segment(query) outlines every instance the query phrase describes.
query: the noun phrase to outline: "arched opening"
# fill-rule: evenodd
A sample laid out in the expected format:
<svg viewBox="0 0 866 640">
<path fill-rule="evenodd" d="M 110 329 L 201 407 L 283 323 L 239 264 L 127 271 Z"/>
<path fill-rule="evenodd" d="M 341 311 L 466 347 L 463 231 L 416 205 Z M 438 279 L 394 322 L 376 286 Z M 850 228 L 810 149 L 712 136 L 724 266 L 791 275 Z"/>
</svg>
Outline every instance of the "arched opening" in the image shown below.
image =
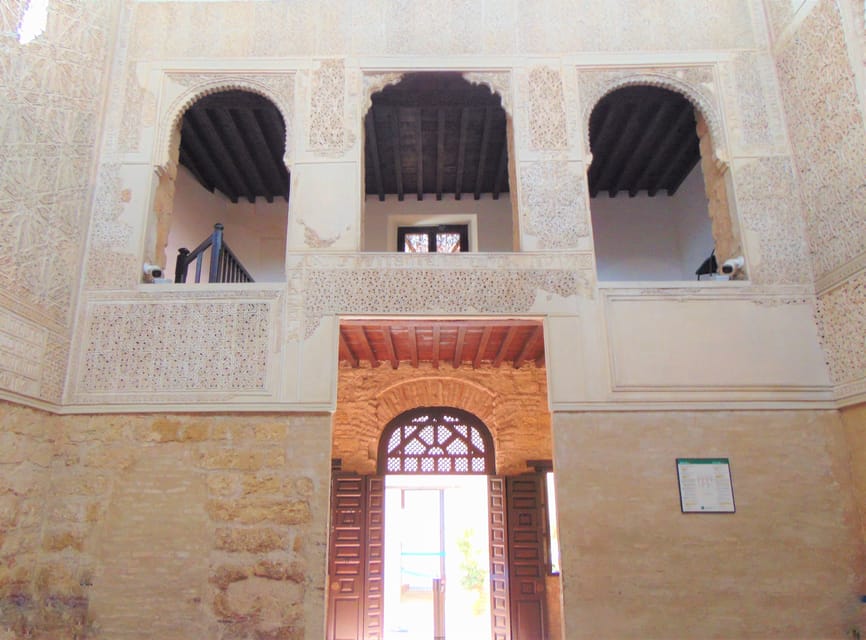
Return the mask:
<svg viewBox="0 0 866 640">
<path fill-rule="evenodd" d="M 405 74 L 398 83 L 386 87 L 371 96 L 371 105 L 364 119 L 365 198 L 362 249 L 368 251 L 436 252 L 511 251 L 516 249 L 514 213 L 510 191 L 513 182 L 509 165 L 511 125 L 500 96 L 485 86 L 468 82 L 459 72 L 420 72 Z"/>
<path fill-rule="evenodd" d="M 175 282 L 268 282 L 285 280 L 284 270 L 289 191 L 289 175 L 284 162 L 286 127 L 281 113 L 269 99 L 251 91 L 225 90 L 201 97 L 184 112 L 173 137 L 176 141 L 168 168 L 161 176 L 156 201 L 155 261 L 164 267 L 166 279 Z M 187 272 L 183 280 L 176 271 L 180 249 L 189 250 Z M 217 251 L 218 242 L 229 249 L 229 254 Z M 219 255 L 219 266 L 210 256 Z M 195 255 L 196 248 L 202 248 L 201 257 Z M 202 249 L 211 238 L 212 244 Z M 240 264 L 244 274 L 234 263 Z"/>
<path fill-rule="evenodd" d="M 725 177 L 714 159 L 712 138 L 703 115 L 680 93 L 659 87 L 637 85 L 623 87 L 604 96 L 595 106 L 589 119 L 589 136 L 593 159 L 588 171 L 593 231 L 599 281 L 647 281 L 737 278 L 745 277 L 742 265 L 729 274 L 722 274 L 723 263 L 741 254 L 729 213 Z"/>
<path fill-rule="evenodd" d="M 445 584 L 464 588 L 462 595 L 444 593 L 444 621 L 448 638 L 520 637 L 561 638 L 560 579 L 553 566 L 551 512 L 546 490 L 550 487 L 553 446 L 548 405 L 543 329 L 537 319 L 492 320 L 488 319 L 341 319 L 337 408 L 334 414 L 332 455 L 334 464 L 331 501 L 327 639 L 433 637 L 433 579 L 445 574 Z M 478 481 L 467 516 L 456 515 L 452 499 L 464 481 Z M 388 541 L 391 525 L 407 522 L 405 543 Z M 423 623 L 422 636 L 411 636 L 401 625 L 406 619 Z M 400 574 L 400 548 L 407 552 L 408 570 Z M 400 616 L 401 597 L 416 609 Z M 451 606 L 462 606 L 469 622 L 462 622 Z M 449 539 L 461 545 L 448 551 Z M 462 631 L 447 627 L 456 620 Z M 490 606 L 489 613 L 475 606 Z"/>
</svg>

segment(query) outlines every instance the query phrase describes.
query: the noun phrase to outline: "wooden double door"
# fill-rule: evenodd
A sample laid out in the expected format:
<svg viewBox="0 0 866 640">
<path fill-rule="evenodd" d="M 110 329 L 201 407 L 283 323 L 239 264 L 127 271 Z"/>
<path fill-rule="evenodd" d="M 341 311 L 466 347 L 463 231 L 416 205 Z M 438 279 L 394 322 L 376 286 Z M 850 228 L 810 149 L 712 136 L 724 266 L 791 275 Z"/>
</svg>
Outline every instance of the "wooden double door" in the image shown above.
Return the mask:
<svg viewBox="0 0 866 640">
<path fill-rule="evenodd" d="M 545 474 L 531 473 L 517 476 L 487 476 L 488 490 L 489 578 L 491 639 L 496 640 L 547 640 L 545 583 L 548 542 L 545 482 Z M 337 472 L 332 479 L 328 574 L 327 640 L 383 640 L 385 636 L 385 477 Z"/>
</svg>

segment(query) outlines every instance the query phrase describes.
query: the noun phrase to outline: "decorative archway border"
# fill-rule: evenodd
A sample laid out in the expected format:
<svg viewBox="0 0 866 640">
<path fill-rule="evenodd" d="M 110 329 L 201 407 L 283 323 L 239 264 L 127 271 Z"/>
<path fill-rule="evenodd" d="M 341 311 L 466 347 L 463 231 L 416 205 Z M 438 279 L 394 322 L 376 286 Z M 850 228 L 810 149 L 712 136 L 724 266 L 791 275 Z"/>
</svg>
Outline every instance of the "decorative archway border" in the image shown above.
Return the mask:
<svg viewBox="0 0 866 640">
<path fill-rule="evenodd" d="M 190 106 L 203 97 L 223 91 L 236 90 L 248 91 L 262 96 L 273 103 L 283 118 L 285 126 L 285 133 L 283 163 L 290 169 L 292 154 L 291 143 L 293 126 L 295 77 L 295 73 L 204 73 L 199 71 L 191 72 L 166 72 L 163 79 L 163 93 L 166 93 L 165 84 L 170 83 L 184 87 L 183 91 L 161 108 L 157 122 L 157 139 L 154 149 L 153 164 L 158 168 L 167 168 L 171 160 L 172 145 L 178 142 L 175 138 L 175 132 L 183 115 Z"/>
<path fill-rule="evenodd" d="M 700 112 L 706 121 L 712 138 L 713 150 L 716 162 L 725 167 L 730 163 L 719 98 L 714 66 L 691 66 L 685 67 L 641 68 L 627 69 L 583 69 L 578 72 L 581 109 L 581 129 L 583 133 L 585 149 L 591 162 L 589 131 L 589 124 L 591 113 L 602 98 L 616 90 L 629 86 L 644 85 L 668 89 L 681 94 Z"/>
</svg>

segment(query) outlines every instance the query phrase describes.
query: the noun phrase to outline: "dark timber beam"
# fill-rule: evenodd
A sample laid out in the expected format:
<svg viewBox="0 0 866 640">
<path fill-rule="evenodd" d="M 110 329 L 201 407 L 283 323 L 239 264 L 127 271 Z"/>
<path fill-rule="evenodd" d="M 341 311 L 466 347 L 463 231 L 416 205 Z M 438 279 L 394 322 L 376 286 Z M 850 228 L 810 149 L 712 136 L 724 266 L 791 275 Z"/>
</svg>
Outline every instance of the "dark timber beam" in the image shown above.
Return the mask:
<svg viewBox="0 0 866 640">
<path fill-rule="evenodd" d="M 373 351 L 371 344 L 363 327 L 359 327 L 358 334 L 362 348 L 367 358 L 370 362 L 373 368 L 378 367 L 380 364 Z"/>
<path fill-rule="evenodd" d="M 389 360 L 391 364 L 392 368 L 396 370 L 399 366 L 399 361 L 394 347 L 393 338 L 391 327 L 384 327 L 382 330 L 384 342 Z"/>
<path fill-rule="evenodd" d="M 465 156 L 467 132 L 470 112 L 469 108 L 465 107 L 461 111 L 461 115 L 459 137 L 458 148 L 457 167 L 455 179 L 455 199 L 460 201 L 462 193 L 462 186 L 465 163 Z"/>
<path fill-rule="evenodd" d="M 507 351 L 515 337 L 517 331 L 517 327 L 510 327 L 493 361 L 493 365 L 496 369 L 500 366 L 506 355 Z"/>
<path fill-rule="evenodd" d="M 237 184 L 223 167 L 217 162 L 217 158 L 227 155 L 226 150 L 215 139 L 217 135 L 206 116 L 200 116 L 197 111 L 192 110 L 187 112 L 185 119 L 194 135 L 201 145 L 202 151 L 214 168 L 218 178 L 213 182 L 218 188 L 224 187 L 232 192 L 224 194 L 236 203 L 242 190 L 237 188 Z"/>
<path fill-rule="evenodd" d="M 397 106 L 390 109 L 390 120 L 392 135 L 394 160 L 395 164 L 395 175 L 398 200 L 403 202 L 404 198 L 404 194 L 402 168 L 402 161 L 400 137 L 400 124 Z"/>
<path fill-rule="evenodd" d="M 230 144 L 234 148 L 240 169 L 248 184 L 253 185 L 253 198 L 250 202 L 254 202 L 257 195 L 265 195 L 268 202 L 273 202 L 273 197 L 265 181 L 264 172 L 260 167 L 255 157 L 255 152 L 246 136 L 242 134 L 238 126 L 238 120 L 234 109 L 228 110 L 218 110 L 214 112 L 214 116 L 221 124 Z"/>
<path fill-rule="evenodd" d="M 206 179 L 196 163 L 192 155 L 186 152 L 184 146 L 181 146 L 179 152 L 179 162 L 188 169 L 199 183 L 209 191 L 213 192 L 214 188 L 213 184 Z"/>
<path fill-rule="evenodd" d="M 493 194 L 492 196 L 494 200 L 498 199 L 500 194 L 505 183 L 505 179 L 507 175 L 508 142 L 507 135 L 503 142 L 498 165 L 494 186 Z"/>
<path fill-rule="evenodd" d="M 485 110 L 483 130 L 481 142 L 479 158 L 474 194 L 474 200 L 480 199 L 487 160 L 488 149 L 490 141 L 493 115 L 493 109 L 488 106 Z"/>
<path fill-rule="evenodd" d="M 350 362 L 352 368 L 359 368 L 359 363 L 358 359 L 352 351 L 347 342 L 341 330 L 339 336 L 339 342 L 340 348 L 343 353 L 345 358 Z"/>
<path fill-rule="evenodd" d="M 515 360 L 513 365 L 515 369 L 519 369 L 536 347 L 536 345 L 539 339 L 543 334 L 543 328 L 538 325 L 533 331 L 529 337 Z"/>
<path fill-rule="evenodd" d="M 415 326 L 408 326 L 408 343 L 410 355 L 411 365 L 414 369 L 418 367 L 418 350 L 416 330 Z"/>
<path fill-rule="evenodd" d="M 615 197 L 616 193 L 611 186 L 612 182 L 618 177 L 617 172 L 621 169 L 627 153 L 631 150 L 632 142 L 640 124 L 639 111 L 636 106 L 630 104 L 625 126 L 620 132 L 613 148 L 607 156 L 606 161 L 598 174 L 596 184 L 596 193 L 607 186 L 609 197 Z"/>
<path fill-rule="evenodd" d="M 288 201 L 289 189 L 289 178 L 288 171 L 283 158 L 285 150 L 285 126 L 280 115 L 275 109 L 263 110 L 255 109 L 253 115 L 262 132 L 269 153 L 280 176 L 281 184 L 284 188 L 284 198 Z"/>
<path fill-rule="evenodd" d="M 440 107 L 437 111 L 437 155 L 436 178 L 436 199 L 441 201 L 443 190 L 445 155 L 445 109 Z"/>
<path fill-rule="evenodd" d="M 464 344 L 467 330 L 465 326 L 458 327 L 457 341 L 455 347 L 454 356 L 452 365 L 455 369 L 459 368 L 463 358 Z"/>
<path fill-rule="evenodd" d="M 633 197 L 637 194 L 638 185 L 633 181 L 640 167 L 640 160 L 649 161 L 648 152 L 652 145 L 659 139 L 661 132 L 661 126 L 669 113 L 671 106 L 671 102 L 663 102 L 658 105 L 657 110 L 641 134 L 613 187 L 614 194 L 622 189 L 628 188 L 629 197 Z"/>
<path fill-rule="evenodd" d="M 421 108 L 413 109 L 415 121 L 416 150 L 417 158 L 417 170 L 416 192 L 418 201 L 422 201 L 424 192 L 423 183 L 423 150 L 422 127 L 422 119 Z"/>
<path fill-rule="evenodd" d="M 432 364 L 435 369 L 439 369 L 440 349 L 440 326 L 437 324 L 433 326 L 432 356 Z"/>
<path fill-rule="evenodd" d="M 367 143 L 371 156 L 371 162 L 379 201 L 385 201 L 385 194 L 380 157 L 374 119 L 374 109 L 371 107 L 365 118 L 365 124 Z"/>
<path fill-rule="evenodd" d="M 668 195 L 670 196 L 674 195 L 683 182 L 690 174 L 694 168 L 700 161 L 699 142 L 697 148 L 697 152 L 691 160 L 681 163 L 682 169 L 679 176 L 675 178 L 671 186 L 667 190 Z"/>
<path fill-rule="evenodd" d="M 617 133 L 616 121 L 622 106 L 620 103 L 614 103 L 607 108 L 596 128 L 595 134 L 591 139 L 591 150 L 593 155 L 593 159 L 588 172 L 588 180 L 590 187 L 590 196 L 595 197 L 598 192 L 598 188 L 596 187 L 598 174 L 603 167 L 604 159 L 600 153 L 601 149 L 607 148 L 609 140 L 613 138 Z"/>
<path fill-rule="evenodd" d="M 680 175 L 679 172 L 683 171 L 686 160 L 690 154 L 695 154 L 699 160 L 698 140 L 695 132 L 690 136 L 686 136 L 681 142 L 671 157 L 666 169 L 661 174 L 655 183 L 648 192 L 650 196 L 654 196 L 660 189 L 664 189 L 666 184 L 671 180 L 675 180 L 676 186 L 667 187 L 667 195 L 673 195 L 679 185 L 686 176 L 686 174 Z M 694 166 L 694 161 L 689 164 L 689 169 Z"/>
<path fill-rule="evenodd" d="M 283 166 L 282 158 L 274 159 L 261 126 L 253 111 L 247 110 L 232 110 L 232 116 L 240 127 L 247 132 L 250 137 L 249 144 L 251 153 L 256 157 L 256 163 L 261 173 L 266 179 L 267 187 L 271 194 L 284 195 L 286 191 L 285 180 L 279 167 Z M 268 202 L 273 202 L 273 197 L 269 196 Z"/>
<path fill-rule="evenodd" d="M 234 148 L 235 145 L 225 140 L 225 133 L 220 116 L 214 109 L 205 109 L 196 113 L 201 114 L 201 120 L 213 147 L 221 159 L 229 176 L 238 188 L 236 193 L 245 195 L 249 202 L 255 203 L 255 186 L 245 174 L 242 168 L 243 160 L 238 157 L 239 149 Z"/>
<path fill-rule="evenodd" d="M 473 368 L 477 369 L 481 363 L 492 333 L 492 326 L 484 326 L 478 349 L 474 360 L 473 361 Z"/>
<path fill-rule="evenodd" d="M 676 135 L 667 135 L 661 145 L 657 148 L 655 153 L 647 163 L 640 175 L 635 182 L 643 185 L 650 175 L 656 175 L 671 151 L 676 142 Z M 676 120 L 669 130 L 671 133 L 679 130 L 687 124 L 689 118 L 694 118 L 694 109 L 690 103 L 686 103 L 681 109 L 677 116 Z M 654 195 L 654 192 L 649 195 Z"/>
<path fill-rule="evenodd" d="M 197 164 L 202 172 L 205 179 L 207 188 L 212 192 L 217 184 L 222 180 L 228 179 L 222 174 L 214 161 L 210 151 L 205 145 L 199 136 L 196 129 L 188 114 L 183 120 L 181 136 L 182 140 L 181 148 L 188 147 L 191 156 L 196 158 Z M 228 197 L 232 194 L 226 194 Z"/>
</svg>

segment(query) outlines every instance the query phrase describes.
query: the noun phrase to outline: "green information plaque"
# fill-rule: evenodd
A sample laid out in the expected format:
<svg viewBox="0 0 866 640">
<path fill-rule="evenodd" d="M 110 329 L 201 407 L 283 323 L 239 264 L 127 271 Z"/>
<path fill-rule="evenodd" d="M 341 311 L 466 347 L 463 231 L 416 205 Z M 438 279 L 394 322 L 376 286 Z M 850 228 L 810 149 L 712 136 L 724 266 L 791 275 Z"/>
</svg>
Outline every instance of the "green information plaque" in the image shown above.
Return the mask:
<svg viewBox="0 0 866 640">
<path fill-rule="evenodd" d="M 682 513 L 735 513 L 735 508 L 729 458 L 676 458 L 681 507 Z"/>
</svg>

